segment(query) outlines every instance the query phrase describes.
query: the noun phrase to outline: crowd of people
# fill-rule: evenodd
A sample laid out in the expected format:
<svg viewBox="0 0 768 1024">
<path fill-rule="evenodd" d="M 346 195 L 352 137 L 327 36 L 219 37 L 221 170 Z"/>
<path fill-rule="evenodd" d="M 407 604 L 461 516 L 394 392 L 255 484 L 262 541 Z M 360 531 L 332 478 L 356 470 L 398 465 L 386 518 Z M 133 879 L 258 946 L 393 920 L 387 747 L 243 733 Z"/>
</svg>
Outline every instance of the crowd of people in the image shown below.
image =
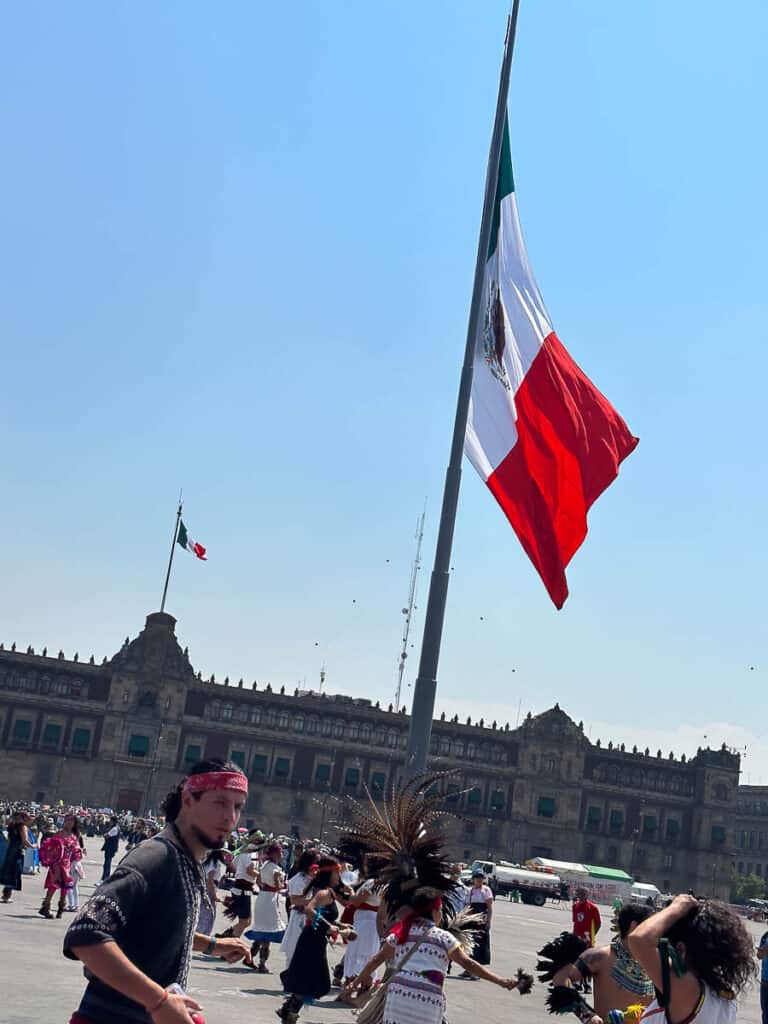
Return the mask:
<svg viewBox="0 0 768 1024">
<path fill-rule="evenodd" d="M 160 816 L 147 819 L 60 806 L 56 809 L 6 805 L 0 811 L 7 842 L 0 854 L 1 903 L 11 902 L 22 887 L 22 868 L 27 850 L 35 850 L 45 874 L 40 916 L 51 920 L 73 913 L 63 941 L 63 954 L 86 968 L 87 988 L 69 1024 L 201 1024 L 200 1007 L 186 992 L 192 951 L 247 966 L 264 975 L 274 971 L 273 950 L 279 950 L 283 1000 L 276 1012 L 285 1024 L 296 1024 L 303 1007 L 337 989 L 337 1001 L 356 1010 L 359 1024 L 442 1024 L 446 1013 L 445 980 L 455 963 L 462 977 L 528 993 L 534 980 L 521 969 L 501 976 L 490 969 L 494 897 L 481 870 L 474 871 L 468 885 L 461 882 L 461 866 L 447 861 L 440 833 L 433 828 L 437 808 L 429 794 L 429 779 L 407 783 L 383 810 L 354 808 L 335 846 L 237 829 L 249 782 L 238 766 L 214 759 L 197 764 L 167 797 Z M 572 1013 L 584 1024 L 733 1024 L 737 999 L 755 975 L 755 950 L 741 919 L 723 904 L 680 895 L 661 911 L 636 904 L 615 907 L 613 937 L 600 945 L 601 915 L 584 891 L 576 891 L 572 906 L 573 926 L 540 949 L 537 969 L 550 1013 Z M 97 843 L 103 856 L 101 881 L 82 907 L 79 890 L 88 843 Z M 762 1024 L 768 1024 L 768 932 L 760 944 Z M 328 955 L 330 942 L 343 944 L 343 955 L 331 972 Z M 217 908 L 222 910 L 228 926 L 216 933 Z M 128 850 L 115 864 L 121 840 Z"/>
</svg>

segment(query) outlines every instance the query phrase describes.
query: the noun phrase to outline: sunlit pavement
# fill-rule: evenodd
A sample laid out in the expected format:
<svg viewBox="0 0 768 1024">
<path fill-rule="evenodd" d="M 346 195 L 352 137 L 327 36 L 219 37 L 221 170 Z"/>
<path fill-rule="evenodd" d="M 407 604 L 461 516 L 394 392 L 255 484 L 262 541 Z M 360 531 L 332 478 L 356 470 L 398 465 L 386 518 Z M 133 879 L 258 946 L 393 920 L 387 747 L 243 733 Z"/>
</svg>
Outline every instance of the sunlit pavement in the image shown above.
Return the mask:
<svg viewBox="0 0 768 1024">
<path fill-rule="evenodd" d="M 59 920 L 45 920 L 36 914 L 41 902 L 43 874 L 23 877 L 23 890 L 10 905 L 0 905 L 0 926 L 4 980 L 2 1024 L 67 1024 L 72 1011 L 76 1009 L 85 984 L 80 966 L 62 957 L 61 942 L 72 913 Z M 275 949 L 268 965 L 275 973 L 265 976 L 243 967 L 226 967 L 219 962 L 194 954 L 189 991 L 203 1004 L 206 1024 L 276 1024 L 281 988 L 278 975 L 283 966 L 283 957 Z M 570 924 L 569 906 L 547 905 L 543 909 L 513 904 L 502 898 L 495 903 L 492 936 L 492 969 L 502 975 L 513 974 L 519 965 L 531 971 L 535 964 L 535 950 Z M 545 988 L 537 984 L 531 996 L 521 997 L 485 982 L 474 982 L 456 977 L 456 972 L 446 981 L 447 1017 L 450 1024 L 507 1024 L 511 1021 L 540 1022 L 550 1019 L 544 1008 Z M 353 1024 L 355 1019 L 349 1009 L 335 1002 L 336 989 L 326 998 L 302 1011 L 301 1020 L 308 1024 Z M 94 840 L 85 864 L 87 877 L 81 885 L 81 895 L 87 898 L 100 878 L 99 841 Z M 761 1024 L 758 982 L 739 1004 L 738 1019 L 749 1024 Z M 764 927 L 747 922 L 756 942 Z M 331 962 L 335 963 L 343 954 L 342 947 L 332 947 Z M 608 941 L 610 934 L 606 923 L 598 938 Z M 606 922 L 610 919 L 610 909 L 601 908 Z M 227 925 L 220 917 L 218 931 Z"/>
</svg>

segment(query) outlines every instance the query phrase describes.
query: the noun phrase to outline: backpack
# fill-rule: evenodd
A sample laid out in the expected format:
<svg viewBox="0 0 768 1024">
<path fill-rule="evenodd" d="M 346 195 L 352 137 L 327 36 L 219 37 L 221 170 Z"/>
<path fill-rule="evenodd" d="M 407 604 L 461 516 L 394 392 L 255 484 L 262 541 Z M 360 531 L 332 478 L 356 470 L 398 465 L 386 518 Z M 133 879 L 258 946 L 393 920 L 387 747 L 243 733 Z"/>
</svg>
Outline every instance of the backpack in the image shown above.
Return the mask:
<svg viewBox="0 0 768 1024">
<path fill-rule="evenodd" d="M 62 859 L 64 851 L 64 846 L 62 840 L 55 835 L 44 840 L 39 849 L 39 859 L 42 866 L 49 868 L 56 866 Z"/>
</svg>

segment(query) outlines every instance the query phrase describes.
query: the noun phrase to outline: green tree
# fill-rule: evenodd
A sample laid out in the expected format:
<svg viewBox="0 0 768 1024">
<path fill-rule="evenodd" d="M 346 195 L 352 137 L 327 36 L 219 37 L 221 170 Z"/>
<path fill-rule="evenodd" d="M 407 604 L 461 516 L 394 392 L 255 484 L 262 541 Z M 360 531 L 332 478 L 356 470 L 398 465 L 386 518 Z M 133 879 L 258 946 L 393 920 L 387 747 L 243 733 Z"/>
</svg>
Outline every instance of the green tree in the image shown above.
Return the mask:
<svg viewBox="0 0 768 1024">
<path fill-rule="evenodd" d="M 731 902 L 735 904 L 746 904 L 750 899 L 763 898 L 766 892 L 766 884 L 764 879 L 755 874 L 743 875 L 733 872 L 731 878 L 731 889 L 730 894 Z"/>
</svg>

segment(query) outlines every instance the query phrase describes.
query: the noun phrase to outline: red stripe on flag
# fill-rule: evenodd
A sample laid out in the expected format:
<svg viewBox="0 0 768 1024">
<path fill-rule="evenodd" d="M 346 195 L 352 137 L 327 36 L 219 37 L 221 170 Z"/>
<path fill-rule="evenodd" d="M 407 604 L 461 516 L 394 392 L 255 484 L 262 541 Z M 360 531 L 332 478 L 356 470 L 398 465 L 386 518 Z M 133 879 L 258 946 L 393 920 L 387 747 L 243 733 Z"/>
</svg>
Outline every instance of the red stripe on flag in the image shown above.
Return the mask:
<svg viewBox="0 0 768 1024">
<path fill-rule="evenodd" d="M 206 552 L 206 548 L 196 542 L 193 542 L 192 550 L 198 559 L 203 560 L 207 560 Z"/>
<path fill-rule="evenodd" d="M 618 474 L 619 465 L 638 444 L 622 418 L 576 364 L 553 332 L 546 338 L 515 396 L 518 442 L 486 482 L 505 513 L 557 608 L 561 608 L 569 594 L 564 570 L 587 534 L 587 511 Z"/>
</svg>

